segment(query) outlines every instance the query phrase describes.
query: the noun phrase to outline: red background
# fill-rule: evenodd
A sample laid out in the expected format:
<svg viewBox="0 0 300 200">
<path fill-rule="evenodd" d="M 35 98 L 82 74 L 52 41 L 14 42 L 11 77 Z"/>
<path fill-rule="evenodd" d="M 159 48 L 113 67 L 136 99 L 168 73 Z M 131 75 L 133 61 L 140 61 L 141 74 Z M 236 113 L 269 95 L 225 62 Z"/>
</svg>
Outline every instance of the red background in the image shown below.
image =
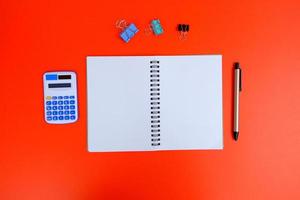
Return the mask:
<svg viewBox="0 0 300 200">
<path fill-rule="evenodd" d="M 207 0 L 137 1 L 112 1 L 90 0 L 81 1 L 1 0 L 0 5 L 0 67 L 1 71 L 0 88 L 0 200 L 15 199 L 70 199 L 74 200 L 107 199 L 214 199 L 257 199 L 300 199 L 300 67 L 299 49 L 300 45 L 300 8 L 299 1 L 293 0 L 278 1 L 270 0 L 218 0 L 211 1 Z M 118 153 L 87 153 L 86 110 L 86 67 L 85 60 L 87 55 L 154 55 L 198 54 L 223 54 L 224 151 L 186 151 Z M 42 73 L 52 70 L 75 70 L 78 75 L 80 119 L 77 123 L 66 125 L 49 125 L 43 121 L 43 98 Z M 232 65 L 233 61 L 240 61 L 243 69 L 243 91 L 241 95 L 241 110 L 240 139 L 236 143 L 232 138 L 232 80 L 233 76 Z M 130 22 L 135 22 L 141 31 L 127 45 L 118 38 L 118 31 L 115 27 L 115 20 L 123 18 Z M 143 31 L 152 18 L 159 18 L 165 30 L 165 34 L 159 37 L 145 35 Z M 179 41 L 175 28 L 178 23 L 189 23 L 191 28 L 187 41 Z"/>
</svg>

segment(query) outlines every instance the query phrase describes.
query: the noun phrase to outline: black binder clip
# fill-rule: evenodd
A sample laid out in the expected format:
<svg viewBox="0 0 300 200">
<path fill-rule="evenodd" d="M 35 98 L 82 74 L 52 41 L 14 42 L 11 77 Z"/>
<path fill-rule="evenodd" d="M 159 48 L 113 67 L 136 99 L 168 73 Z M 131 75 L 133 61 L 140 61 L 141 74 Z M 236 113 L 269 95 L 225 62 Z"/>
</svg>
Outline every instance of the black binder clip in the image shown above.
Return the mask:
<svg viewBox="0 0 300 200">
<path fill-rule="evenodd" d="M 180 40 L 184 40 L 187 39 L 187 35 L 189 31 L 190 27 L 189 24 L 178 24 L 177 30 L 178 30 L 180 34 L 179 37 Z"/>
</svg>

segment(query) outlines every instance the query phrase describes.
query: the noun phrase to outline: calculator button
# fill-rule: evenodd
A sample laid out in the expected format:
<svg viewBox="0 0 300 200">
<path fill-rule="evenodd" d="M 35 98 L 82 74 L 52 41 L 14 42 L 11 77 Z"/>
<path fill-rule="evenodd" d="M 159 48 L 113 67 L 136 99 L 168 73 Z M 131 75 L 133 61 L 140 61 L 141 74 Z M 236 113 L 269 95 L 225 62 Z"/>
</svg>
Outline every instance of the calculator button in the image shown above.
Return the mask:
<svg viewBox="0 0 300 200">
<path fill-rule="evenodd" d="M 58 101 L 58 105 L 63 105 L 63 101 Z"/>
<path fill-rule="evenodd" d="M 64 109 L 67 110 L 69 109 L 69 106 L 64 106 Z"/>
<path fill-rule="evenodd" d="M 59 113 L 57 111 L 53 111 L 52 113 L 53 115 L 57 115 Z"/>
<path fill-rule="evenodd" d="M 51 111 L 46 111 L 48 112 L 45 114 L 50 115 L 53 113 Z"/>
<path fill-rule="evenodd" d="M 63 111 L 59 111 L 59 113 L 58 111 L 59 115 L 63 115 Z"/>
<path fill-rule="evenodd" d="M 63 120 L 63 116 L 59 116 L 59 120 Z"/>
<path fill-rule="evenodd" d="M 57 98 L 57 96 L 52 96 L 52 100 L 56 100 Z"/>
<path fill-rule="evenodd" d="M 52 104 L 53 105 L 57 105 L 57 101 L 53 101 Z"/>
<path fill-rule="evenodd" d="M 76 117 L 73 115 L 69 118 L 71 118 L 71 120 L 75 120 Z"/>
<path fill-rule="evenodd" d="M 75 104 L 75 100 L 71 100 L 70 103 L 71 104 Z"/>
<path fill-rule="evenodd" d="M 53 110 L 57 110 L 57 106 L 53 106 L 52 108 Z"/>
<path fill-rule="evenodd" d="M 47 100 L 51 100 L 52 99 L 51 96 L 47 96 L 46 99 Z"/>
<path fill-rule="evenodd" d="M 71 104 L 70 109 L 75 109 L 75 107 L 76 106 L 72 105 Z"/>
<path fill-rule="evenodd" d="M 64 111 L 64 112 L 65 115 L 69 115 L 70 112 L 68 111 Z"/>
<path fill-rule="evenodd" d="M 71 115 L 75 115 L 75 111 L 73 110 L 71 111 L 70 112 Z"/>
<path fill-rule="evenodd" d="M 64 99 L 69 99 L 69 96 L 64 96 Z"/>
<path fill-rule="evenodd" d="M 60 100 L 63 99 L 63 96 L 58 96 L 59 101 Z"/>
<path fill-rule="evenodd" d="M 49 115 L 47 118 L 47 121 L 51 121 L 52 119 L 51 115 L 50 117 Z"/>
<path fill-rule="evenodd" d="M 64 118 L 65 120 L 69 120 L 71 118 L 69 116 L 65 116 Z"/>
<path fill-rule="evenodd" d="M 69 104 L 69 102 L 70 101 L 66 100 L 65 99 L 64 104 Z"/>
<path fill-rule="evenodd" d="M 51 101 L 46 101 L 46 105 L 51 105 Z"/>
<path fill-rule="evenodd" d="M 52 110 L 51 107 L 52 106 L 48 106 L 47 105 L 46 110 Z"/>
<path fill-rule="evenodd" d="M 70 96 L 70 99 L 75 99 L 75 96 Z"/>
<path fill-rule="evenodd" d="M 58 106 L 58 110 L 63 110 L 63 106 Z"/>
<path fill-rule="evenodd" d="M 58 120 L 58 118 L 59 117 L 55 116 L 54 115 L 53 120 L 57 121 L 55 120 Z"/>
</svg>

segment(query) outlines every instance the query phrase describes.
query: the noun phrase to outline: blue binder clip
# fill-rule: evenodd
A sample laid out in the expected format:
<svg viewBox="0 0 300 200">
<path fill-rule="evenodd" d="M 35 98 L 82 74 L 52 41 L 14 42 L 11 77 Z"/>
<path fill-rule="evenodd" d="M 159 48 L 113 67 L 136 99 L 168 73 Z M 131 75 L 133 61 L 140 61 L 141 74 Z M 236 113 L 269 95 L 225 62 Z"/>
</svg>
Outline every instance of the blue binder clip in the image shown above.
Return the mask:
<svg viewBox="0 0 300 200">
<path fill-rule="evenodd" d="M 125 42 L 129 42 L 129 41 L 138 31 L 137 26 L 136 28 L 135 23 L 134 25 L 133 23 L 129 25 L 120 35 L 120 36 Z"/>
<path fill-rule="evenodd" d="M 161 35 L 163 33 L 163 29 L 161 25 L 160 21 L 161 20 L 155 19 L 151 21 L 151 27 L 155 35 Z"/>
<path fill-rule="evenodd" d="M 132 23 L 128 26 L 126 21 L 124 20 L 118 20 L 116 24 L 117 28 L 119 28 L 123 31 L 120 34 L 121 39 L 127 43 L 129 42 L 132 37 L 134 37 L 135 34 L 139 31 L 135 24 Z"/>
</svg>

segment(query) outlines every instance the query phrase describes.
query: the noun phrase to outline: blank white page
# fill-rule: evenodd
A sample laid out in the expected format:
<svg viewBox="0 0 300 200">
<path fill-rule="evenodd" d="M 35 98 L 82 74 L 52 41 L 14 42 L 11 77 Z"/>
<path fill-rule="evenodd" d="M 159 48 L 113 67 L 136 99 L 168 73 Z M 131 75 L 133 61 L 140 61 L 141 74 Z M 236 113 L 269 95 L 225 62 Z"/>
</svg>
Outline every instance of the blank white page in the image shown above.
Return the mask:
<svg viewBox="0 0 300 200">
<path fill-rule="evenodd" d="M 87 57 L 87 70 L 88 104 L 88 149 L 92 152 L 117 151 L 139 151 L 151 149 L 150 123 L 149 92 L 149 61 L 143 57 L 102 57 Z"/>
<path fill-rule="evenodd" d="M 165 56 L 157 57 L 160 62 L 160 87 L 161 135 L 161 141 L 160 150 L 199 149 L 223 149 L 222 106 L 222 57 L 218 55 L 213 56 L 209 55 L 207 56 Z"/>
</svg>

